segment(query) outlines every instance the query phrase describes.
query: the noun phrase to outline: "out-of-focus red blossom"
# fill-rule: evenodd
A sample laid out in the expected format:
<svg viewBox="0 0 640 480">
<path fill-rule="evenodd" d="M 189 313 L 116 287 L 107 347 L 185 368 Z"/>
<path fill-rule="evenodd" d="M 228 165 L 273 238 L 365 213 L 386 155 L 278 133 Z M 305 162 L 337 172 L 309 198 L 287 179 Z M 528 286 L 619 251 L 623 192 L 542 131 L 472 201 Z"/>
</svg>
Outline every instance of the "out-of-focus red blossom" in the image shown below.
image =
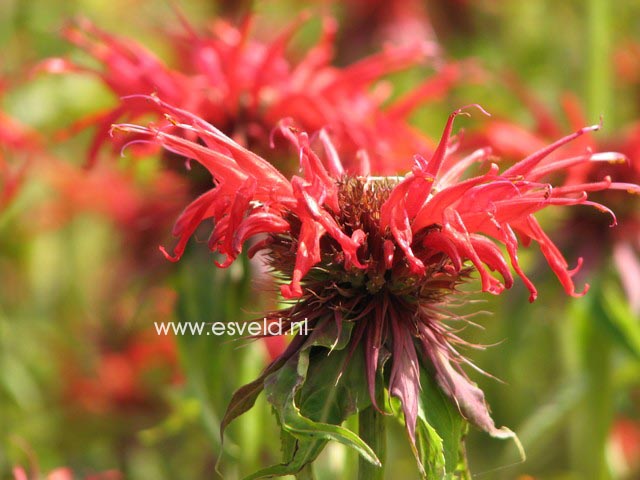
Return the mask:
<svg viewBox="0 0 640 480">
<path fill-rule="evenodd" d="M 548 155 L 599 126 L 583 128 L 530 155 L 503 171 L 493 163 L 484 174 L 462 180 L 469 167 L 490 157 L 486 148 L 458 161 L 452 161 L 450 136 L 458 109 L 449 118 L 437 149 L 428 159 L 416 154 L 412 170 L 404 178 L 347 174 L 329 137 L 320 132 L 321 154 L 311 148 L 308 135 L 283 123 L 279 132 L 299 150 L 301 175 L 287 179 L 270 163 L 240 145 L 203 120 L 152 96 L 145 99 L 164 112 L 172 126 L 114 125 L 114 130 L 161 146 L 171 152 L 198 161 L 211 172 L 216 186 L 192 202 L 178 219 L 173 232 L 180 240 L 167 258 L 178 261 L 195 230 L 205 219 L 214 221 L 208 247 L 224 256 L 217 266 L 229 267 L 251 237 L 260 236 L 247 253 L 266 252 L 271 267 L 286 279 L 280 290 L 285 298 L 298 300 L 292 307 L 276 315 L 294 321 L 307 318 L 310 328 L 330 316 L 339 326 L 344 321 L 355 322 L 350 344 L 351 352 L 363 341 L 371 400 L 375 406 L 375 382 L 381 348 L 392 353 L 388 391 L 402 401 L 408 434 L 414 442 L 418 406 L 420 361 L 432 364 L 439 387 L 454 401 L 466 419 L 495 436 L 512 436 L 508 429 L 496 429 L 485 404 L 483 393 L 469 381 L 459 365 L 468 361 L 458 353 L 454 345 L 466 343 L 444 322 L 439 307 L 473 269 L 479 272 L 482 290 L 497 295 L 514 284 L 509 263 L 529 288 L 531 302 L 538 292 L 518 264 L 519 238 L 525 246 L 536 240 L 548 263 L 569 295 L 578 295 L 572 279 L 579 267 L 572 269 L 533 215 L 548 206 L 589 205 L 608 210 L 587 200 L 587 191 L 640 188 L 612 183 L 608 177 L 597 182 L 553 188 L 544 178 L 571 165 L 587 164 L 598 156 L 586 151 L 573 158 L 542 165 Z M 292 357 L 305 341 L 304 335 L 297 335 L 279 360 Z M 489 272 L 498 271 L 502 281 Z M 504 254 L 497 244 L 507 247 Z"/>
<path fill-rule="evenodd" d="M 636 475 L 640 474 L 640 421 L 624 418 L 618 418 L 613 425 L 610 436 L 610 446 L 613 459 L 613 464 L 615 471 L 619 473 L 623 478 L 636 478 Z"/>
<path fill-rule="evenodd" d="M 418 38 L 437 45 L 435 36 L 423 2 L 419 0 L 350 0 L 338 2 L 331 0 L 321 0 L 317 2 L 329 7 L 336 5 L 340 9 L 343 27 L 339 36 L 340 46 L 339 51 L 342 58 L 358 58 L 361 54 L 370 52 L 373 47 L 389 42 L 400 45 L 414 43 Z"/>
<path fill-rule="evenodd" d="M 35 228 L 58 228 L 81 213 L 95 213 L 112 221 L 126 247 L 118 262 L 110 267 L 111 276 L 103 285 L 98 308 L 108 304 L 102 327 L 107 334 L 123 333 L 140 306 L 142 295 L 153 297 L 154 319 L 160 321 L 170 317 L 172 306 L 172 291 L 154 289 L 145 284 L 134 308 L 127 308 L 127 294 L 143 275 L 164 266 L 159 255 L 150 255 L 162 240 L 187 197 L 185 180 L 173 172 L 162 171 L 144 183 L 110 166 L 101 166 L 91 170 L 81 169 L 52 156 L 45 147 L 45 142 L 38 133 L 0 112 L 0 210 L 14 197 L 27 174 L 37 174 L 55 193 L 38 207 L 42 223 Z M 159 384 L 148 381 L 156 374 L 175 381 L 180 381 L 173 338 L 139 334 L 114 344 L 107 341 L 93 373 L 78 370 L 77 352 L 61 356 L 62 383 L 69 405 L 76 405 L 91 411 L 115 411 L 132 407 L 160 405 L 157 395 Z M 46 478 L 61 478 L 62 469 L 50 473 Z M 113 478 L 92 476 L 87 478 Z"/>
<path fill-rule="evenodd" d="M 17 194 L 24 179 L 29 166 L 35 155 L 42 154 L 43 150 L 42 140 L 38 134 L 26 126 L 0 111 L 0 211 L 8 205 Z M 4 91 L 3 86 L 0 79 L 0 97 Z"/>
<path fill-rule="evenodd" d="M 579 249 L 582 256 L 589 259 L 589 268 L 595 268 L 606 255 L 613 254 L 613 258 L 631 306 L 636 313 L 640 313 L 640 291 L 637 287 L 640 283 L 640 203 L 637 198 L 630 198 L 621 191 L 605 191 L 598 194 L 597 200 L 611 207 L 616 212 L 620 225 L 617 229 L 607 229 L 607 218 L 592 212 L 576 211 L 567 226 L 572 235 L 566 235 L 565 243 L 570 244 L 576 238 L 581 238 L 580 245 L 572 245 L 575 249 Z M 640 184 L 640 123 L 634 123 L 598 141 L 593 136 L 585 136 L 565 148 L 555 156 L 551 156 L 544 162 L 551 163 L 560 156 L 574 156 L 587 149 L 595 152 L 604 149 L 619 152 L 625 156 L 594 155 L 593 160 L 601 160 L 571 165 L 563 172 L 564 178 L 563 183 L 567 186 L 596 182 L 608 177 L 630 184 Z M 504 121 L 490 122 L 480 135 L 472 142 L 488 144 L 498 153 L 513 160 L 533 148 L 537 148 L 566 131 L 562 125 L 546 107 L 527 91 L 516 85 L 516 90 L 536 119 L 537 125 L 533 132 L 524 129 L 518 125 Z M 561 102 L 569 128 L 574 128 L 585 123 L 585 116 L 576 96 L 565 94 Z"/>
<path fill-rule="evenodd" d="M 635 40 L 626 40 L 619 43 L 616 47 L 613 60 L 615 68 L 617 81 L 625 85 L 636 86 L 640 85 L 640 44 Z"/>
<path fill-rule="evenodd" d="M 121 237 L 126 249 L 124 258 L 131 268 L 143 268 L 147 270 L 153 267 L 158 267 L 157 256 L 150 254 L 164 238 L 174 216 L 180 211 L 189 191 L 187 184 L 183 177 L 172 171 L 164 170 L 154 173 L 146 180 L 137 179 L 132 172 L 118 170 L 111 165 L 98 166 L 92 169 L 79 168 L 62 161 L 54 161 L 46 172 L 46 177 L 55 192 L 55 197 L 43 207 L 46 213 L 43 217 L 47 223 L 46 227 L 57 227 L 82 213 L 96 214 L 111 221 Z"/>
<path fill-rule="evenodd" d="M 77 480 L 78 478 L 70 468 L 64 467 L 56 468 L 44 476 L 43 476 L 36 470 L 30 477 L 23 467 L 18 466 L 13 468 L 13 476 L 14 480 Z M 82 477 L 83 480 L 121 480 L 125 477 L 121 473 L 115 470 L 111 470 L 107 471 L 88 475 Z"/>
<path fill-rule="evenodd" d="M 90 162 L 94 161 L 112 123 L 116 121 L 132 121 L 150 113 L 160 113 L 154 104 L 140 100 L 135 94 L 156 94 L 170 103 L 191 112 L 218 126 L 223 132 L 249 148 L 264 153 L 269 150 L 269 135 L 282 118 L 293 118 L 297 127 L 313 133 L 324 127 L 340 152 L 345 152 L 346 170 L 356 172 L 364 162 L 373 172 L 381 174 L 395 173 L 405 168 L 404 159 L 417 152 L 427 155 L 432 153 L 433 143 L 408 125 L 406 119 L 417 106 L 441 97 L 461 76 L 459 64 L 448 64 L 410 93 L 389 104 L 390 84 L 379 83 L 387 74 L 424 63 L 438 51 L 434 44 L 422 40 L 395 46 L 387 45 L 384 50 L 345 67 L 331 65 L 337 26 L 333 19 L 324 17 L 322 34 L 316 44 L 294 62 L 287 53 L 288 44 L 304 22 L 304 16 L 267 43 L 251 37 L 252 17 L 248 17 L 238 28 L 218 19 L 207 34 L 199 34 L 183 20 L 187 34 L 170 37 L 180 63 L 177 68 L 170 67 L 134 40 L 111 35 L 85 20 L 64 31 L 66 38 L 87 52 L 101 64 L 100 70 L 55 57 L 44 62 L 40 68 L 53 73 L 84 72 L 96 75 L 119 97 L 129 97 L 112 109 L 80 121 L 72 130 L 96 124 L 97 130 L 89 154 Z M 289 156 L 282 153 L 272 157 L 282 171 L 293 171 Z M 368 159 L 355 154 L 361 149 L 367 150 Z"/>
<path fill-rule="evenodd" d="M 81 368 L 76 360 L 69 358 L 63 367 L 63 380 L 66 403 L 90 412 L 103 414 L 108 413 L 127 412 L 133 409 L 145 409 L 149 414 L 162 403 L 157 396 L 157 385 L 165 385 L 169 382 L 178 384 L 182 381 L 177 360 L 177 354 L 173 337 L 157 335 L 153 332 L 146 331 L 131 335 L 112 343 L 98 339 L 98 343 L 103 343 L 95 366 L 89 371 Z"/>
</svg>

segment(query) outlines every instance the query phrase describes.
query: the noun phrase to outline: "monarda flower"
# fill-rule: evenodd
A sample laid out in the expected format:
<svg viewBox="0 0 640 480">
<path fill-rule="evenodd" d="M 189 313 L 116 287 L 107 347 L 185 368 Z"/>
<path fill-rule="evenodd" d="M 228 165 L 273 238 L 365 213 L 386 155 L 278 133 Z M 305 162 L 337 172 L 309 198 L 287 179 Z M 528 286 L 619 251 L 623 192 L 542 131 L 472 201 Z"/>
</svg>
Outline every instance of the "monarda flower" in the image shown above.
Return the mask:
<svg viewBox="0 0 640 480">
<path fill-rule="evenodd" d="M 78 122 L 71 131 L 96 124 L 97 129 L 89 154 L 90 161 L 94 162 L 112 123 L 119 121 L 131 122 L 147 114 L 160 113 L 150 104 L 127 96 L 153 94 L 216 125 L 227 135 L 246 147 L 261 153 L 269 152 L 269 135 L 281 119 L 292 118 L 298 128 L 312 133 L 325 128 L 340 151 L 349 152 L 345 159 L 346 170 L 357 169 L 364 160 L 357 158 L 356 153 L 360 148 L 366 148 L 371 171 L 381 174 L 395 173 L 406 166 L 392 161 L 417 152 L 427 155 L 433 153 L 434 143 L 410 127 L 406 120 L 416 107 L 439 98 L 460 79 L 460 65 L 446 65 L 411 92 L 391 102 L 387 102 L 390 92 L 389 85 L 380 82 L 390 73 L 427 64 L 437 51 L 435 44 L 424 41 L 392 46 L 345 67 L 332 66 L 337 23 L 331 18 L 324 19 L 322 33 L 317 43 L 293 62 L 287 46 L 303 24 L 303 18 L 284 29 L 272 41 L 262 42 L 251 37 L 251 16 L 238 27 L 217 19 L 210 33 L 200 34 L 184 21 L 187 34 L 168 36 L 180 62 L 178 66 L 169 66 L 134 40 L 109 34 L 85 20 L 63 31 L 66 38 L 90 54 L 102 67 L 97 69 L 59 58 L 50 59 L 41 64 L 42 69 L 53 73 L 82 72 L 96 75 L 117 97 L 125 99 L 111 109 Z M 295 161 L 284 148 L 279 155 L 271 154 L 270 159 L 283 171 L 295 171 Z"/>
<path fill-rule="evenodd" d="M 354 447 L 368 460 L 377 464 L 376 455 L 366 443 L 340 424 L 352 413 L 370 408 L 394 413 L 403 420 L 423 477 L 434 478 L 458 471 L 464 463 L 458 444 L 468 422 L 496 437 L 513 437 L 511 430 L 495 427 L 482 392 L 469 379 L 460 366 L 471 363 L 458 351 L 466 343 L 456 334 L 463 319 L 444 312 L 447 302 L 476 271 L 483 291 L 498 294 L 515 283 L 511 269 L 526 283 L 532 302 L 538 293 L 518 262 L 519 243 L 537 242 L 548 263 L 569 295 L 580 296 L 587 288 L 577 291 L 572 280 L 581 263 L 573 270 L 534 217 L 535 213 L 549 206 L 590 205 L 606 209 L 587 200 L 587 192 L 622 188 L 607 178 L 599 182 L 554 188 L 542 178 L 566 167 L 567 163 L 587 163 L 598 157 L 590 152 L 540 167 L 541 162 L 553 151 L 599 126 L 583 128 L 530 155 L 503 171 L 493 162 L 482 175 L 465 177 L 471 165 L 488 160 L 490 150 L 481 150 L 456 162 L 448 161 L 453 122 L 463 109 L 451 113 L 436 151 L 427 159 L 416 154 L 411 172 L 402 178 L 348 175 L 327 136 L 321 136 L 323 151 L 313 151 L 307 133 L 282 125 L 281 132 L 299 151 L 301 174 L 286 178 L 264 159 L 237 144 L 219 130 L 187 112 L 171 106 L 154 97 L 149 97 L 173 124 L 169 128 L 126 124 L 114 126 L 114 132 L 123 132 L 199 162 L 211 172 L 215 186 L 188 206 L 179 218 L 173 231 L 179 240 L 172 253 L 163 250 L 168 259 L 179 260 L 190 237 L 204 220 L 214 221 L 208 247 L 223 256 L 215 263 L 227 268 L 250 241 L 249 256 L 262 251 L 275 275 L 282 280 L 281 295 L 292 303 L 287 310 L 272 313 L 289 323 L 306 321 L 310 333 L 296 335 L 285 352 L 266 368 L 258 379 L 235 393 L 221 428 L 251 407 L 263 389 L 285 434 L 283 463 L 256 473 L 252 478 L 293 473 L 315 459 L 329 439 Z M 188 140 L 186 132 L 198 138 Z"/>
</svg>

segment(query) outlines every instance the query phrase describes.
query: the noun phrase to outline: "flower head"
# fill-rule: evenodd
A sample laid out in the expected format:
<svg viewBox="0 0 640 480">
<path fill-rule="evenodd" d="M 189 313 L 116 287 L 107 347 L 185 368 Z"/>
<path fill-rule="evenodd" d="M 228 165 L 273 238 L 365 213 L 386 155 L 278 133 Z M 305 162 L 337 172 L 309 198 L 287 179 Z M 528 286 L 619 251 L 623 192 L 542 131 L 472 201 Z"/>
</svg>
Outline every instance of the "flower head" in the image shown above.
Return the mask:
<svg viewBox="0 0 640 480">
<path fill-rule="evenodd" d="M 197 227 L 205 220 L 214 220 L 208 247 L 226 257 L 218 266 L 229 266 L 252 237 L 260 236 L 251 243 L 249 255 L 265 250 L 271 268 L 282 278 L 281 295 L 297 302 L 279 316 L 295 321 L 306 318 L 315 332 L 308 338 L 300 335 L 273 365 L 278 366 L 316 342 L 329 323 L 338 327 L 333 348 L 347 348 L 349 359 L 362 347 L 371 403 L 377 405 L 378 374 L 388 360 L 391 374 L 384 380 L 391 395 L 400 398 L 409 437 L 415 442 L 422 368 L 431 369 L 439 387 L 455 404 L 467 420 L 495 436 L 512 436 L 509 430 L 495 428 L 480 390 L 470 382 L 459 365 L 467 361 L 456 350 L 464 342 L 444 319 L 441 306 L 460 283 L 465 282 L 474 270 L 479 274 L 483 291 L 498 294 L 513 285 L 512 267 L 528 288 L 533 302 L 537 291 L 518 263 L 519 238 L 524 245 L 537 241 L 548 263 L 569 295 L 580 295 L 587 290 L 576 291 L 572 278 L 580 265 L 573 270 L 533 215 L 552 205 L 591 205 L 606 209 L 587 200 L 587 192 L 623 188 L 609 179 L 577 186 L 553 187 L 542 178 L 571 164 L 587 163 L 598 157 L 591 153 L 541 166 L 541 162 L 555 150 L 599 126 L 583 128 L 530 155 L 502 172 L 494 163 L 481 175 L 463 179 L 470 165 L 489 159 L 489 150 L 481 150 L 457 162 L 447 161 L 451 153 L 450 138 L 455 117 L 464 111 L 456 110 L 448 119 L 440 143 L 429 159 L 416 155 L 412 171 L 402 178 L 347 175 L 328 137 L 319 135 L 325 149 L 322 155 L 310 147 L 308 134 L 283 125 L 280 132 L 298 149 L 302 175 L 285 178 L 270 163 L 234 142 L 213 126 L 187 112 L 171 106 L 155 97 L 148 97 L 171 118 L 172 128 L 116 125 L 113 130 L 126 132 L 201 163 L 212 173 L 215 186 L 188 206 L 178 220 L 173 232 L 180 239 L 169 258 L 177 261 Z M 351 335 L 344 346 L 340 332 L 348 327 Z M 195 134 L 201 141 L 187 140 L 185 133 Z"/>
<path fill-rule="evenodd" d="M 353 172 L 395 173 L 405 166 L 391 160 L 418 152 L 426 155 L 432 153 L 433 143 L 409 127 L 405 118 L 419 105 L 439 97 L 460 78 L 459 65 L 447 65 L 408 95 L 382 107 L 389 94 L 388 85 L 381 85 L 380 80 L 390 73 L 425 63 L 438 50 L 431 43 L 420 41 L 387 48 L 346 67 L 337 67 L 331 64 L 337 27 L 334 19 L 324 18 L 321 38 L 299 61 L 293 62 L 287 52 L 288 44 L 303 22 L 304 16 L 269 42 L 256 41 L 250 34 L 253 18 L 249 17 L 238 28 L 220 20 L 215 23 L 211 33 L 204 35 L 198 33 L 184 21 L 187 34 L 173 39 L 181 64 L 175 68 L 169 66 L 133 40 L 114 36 L 85 21 L 65 30 L 66 37 L 98 60 L 103 68 L 95 69 L 58 58 L 48 59 L 40 68 L 56 73 L 77 71 L 95 74 L 119 97 L 124 99 L 111 110 L 79 122 L 75 128 L 96 124 L 98 128 L 89 154 L 90 160 L 94 161 L 112 123 L 118 120 L 131 121 L 149 113 L 160 113 L 136 95 L 156 94 L 170 103 L 193 113 L 219 127 L 224 133 L 250 149 L 265 153 L 269 150 L 269 135 L 282 119 L 291 118 L 297 127 L 312 133 L 325 128 L 340 151 L 347 152 L 345 168 Z M 286 160 L 273 158 L 283 171 L 293 170 Z M 355 154 L 362 147 L 369 153 L 366 160 Z"/>
</svg>

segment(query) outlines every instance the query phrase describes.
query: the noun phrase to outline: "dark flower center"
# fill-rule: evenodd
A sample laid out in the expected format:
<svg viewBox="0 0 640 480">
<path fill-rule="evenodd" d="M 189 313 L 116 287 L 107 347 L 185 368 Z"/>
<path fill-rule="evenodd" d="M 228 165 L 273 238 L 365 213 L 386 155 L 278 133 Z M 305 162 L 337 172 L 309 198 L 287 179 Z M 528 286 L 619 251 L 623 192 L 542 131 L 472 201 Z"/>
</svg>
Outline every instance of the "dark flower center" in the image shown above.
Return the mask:
<svg viewBox="0 0 640 480">
<path fill-rule="evenodd" d="M 435 224 L 416 234 L 412 247 L 416 255 L 425 262 L 426 274 L 419 276 L 412 273 L 402 251 L 396 244 L 391 232 L 380 230 L 380 216 L 381 208 L 399 181 L 394 178 L 351 177 L 346 175 L 338 183 L 339 212 L 333 212 L 333 218 L 344 233 L 350 237 L 356 230 L 362 230 L 367 237 L 358 251 L 358 258 L 367 268 L 345 267 L 344 256 L 340 247 L 334 239 L 327 235 L 320 240 L 321 261 L 305 277 L 302 283 L 307 292 L 316 297 L 331 298 L 333 302 L 341 303 L 345 300 L 375 301 L 376 297 L 385 296 L 394 297 L 398 302 L 411 304 L 438 303 L 467 275 L 467 271 L 457 272 L 449 258 L 440 252 L 432 252 L 422 245 L 424 238 L 429 232 L 441 228 Z M 270 256 L 271 265 L 286 281 L 291 278 L 296 253 L 299 228 L 295 218 L 291 218 L 292 235 L 274 236 Z"/>
</svg>

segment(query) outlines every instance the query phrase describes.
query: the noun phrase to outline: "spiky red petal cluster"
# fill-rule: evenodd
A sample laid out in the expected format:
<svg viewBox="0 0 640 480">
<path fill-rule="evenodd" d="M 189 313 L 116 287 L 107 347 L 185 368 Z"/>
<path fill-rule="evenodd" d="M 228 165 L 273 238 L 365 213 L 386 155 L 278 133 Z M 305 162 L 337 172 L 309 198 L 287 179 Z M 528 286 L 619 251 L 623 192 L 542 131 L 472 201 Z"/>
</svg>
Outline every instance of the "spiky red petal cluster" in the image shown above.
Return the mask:
<svg viewBox="0 0 640 480">
<path fill-rule="evenodd" d="M 538 168 L 540 173 L 546 175 L 555 170 L 562 173 L 563 189 L 581 190 L 587 186 L 609 181 L 609 177 L 621 179 L 608 190 L 621 190 L 638 194 L 637 185 L 640 181 L 640 124 L 631 124 L 624 129 L 598 141 L 590 136 L 584 136 L 563 150 L 564 156 L 575 157 L 561 163 L 558 155 L 545 158 Z M 615 264 L 633 310 L 640 313 L 640 295 L 637 286 L 640 281 L 640 218 L 638 214 L 638 201 L 628 197 L 620 192 L 608 193 L 598 195 L 598 200 L 606 203 L 614 209 L 621 221 L 621 226 L 614 231 L 608 231 L 600 218 L 578 211 L 568 222 L 569 228 L 580 236 L 583 242 L 574 248 L 582 249 L 597 245 L 588 251 L 591 266 L 597 265 L 600 257 L 612 251 Z M 563 127 L 547 107 L 515 81 L 514 88 L 535 117 L 537 126 L 533 133 L 507 121 L 491 122 L 482 132 L 480 140 L 508 158 L 517 158 L 529 149 L 543 145 L 551 139 L 561 134 Z M 577 98 L 565 93 L 561 102 L 567 122 L 574 128 L 585 123 L 585 115 Z M 595 152 L 603 149 L 610 149 L 621 153 L 621 155 L 594 154 L 587 163 L 581 160 L 581 155 L 585 150 Z M 556 169 L 559 164 L 565 165 L 563 169 Z M 572 243 L 568 237 L 565 243 Z"/>
</svg>

